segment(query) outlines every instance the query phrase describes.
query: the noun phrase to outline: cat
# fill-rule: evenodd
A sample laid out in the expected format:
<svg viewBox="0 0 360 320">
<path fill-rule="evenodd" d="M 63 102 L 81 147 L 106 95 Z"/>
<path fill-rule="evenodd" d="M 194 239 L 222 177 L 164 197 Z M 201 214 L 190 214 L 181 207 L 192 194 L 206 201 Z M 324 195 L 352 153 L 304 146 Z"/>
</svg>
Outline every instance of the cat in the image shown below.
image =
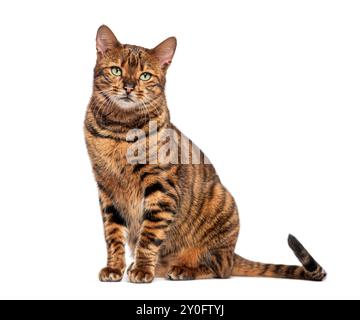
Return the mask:
<svg viewBox="0 0 360 320">
<path fill-rule="evenodd" d="M 228 278 L 232 276 L 257 276 L 322 281 L 326 275 L 325 271 L 311 256 L 295 237 L 289 236 L 288 243 L 303 266 L 278 265 L 253 262 L 241 257 L 234 252 L 240 228 L 237 206 L 232 196 L 222 184 L 214 168 L 206 156 L 171 123 L 165 95 L 166 74 L 175 53 L 177 42 L 175 38 L 168 38 L 153 49 L 120 43 L 110 29 L 104 25 L 99 28 L 96 38 L 97 60 L 94 72 L 93 94 L 87 109 L 84 127 L 86 143 L 98 189 L 107 247 L 107 265 L 99 274 L 100 282 L 121 282 L 126 269 L 125 248 L 127 242 L 134 256 L 134 261 L 127 270 L 129 281 L 135 283 L 151 283 L 155 277 L 165 277 L 170 280 L 188 280 L 218 278 Z"/>
</svg>

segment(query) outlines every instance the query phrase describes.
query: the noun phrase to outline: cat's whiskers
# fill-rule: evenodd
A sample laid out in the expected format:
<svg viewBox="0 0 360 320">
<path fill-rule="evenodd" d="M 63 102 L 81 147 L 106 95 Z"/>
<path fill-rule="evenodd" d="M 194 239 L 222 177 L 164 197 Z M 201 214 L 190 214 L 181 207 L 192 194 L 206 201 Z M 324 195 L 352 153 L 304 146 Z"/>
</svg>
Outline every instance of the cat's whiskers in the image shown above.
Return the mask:
<svg viewBox="0 0 360 320">
<path fill-rule="evenodd" d="M 155 111 L 157 116 L 160 116 L 161 114 L 161 110 L 160 112 L 158 104 L 154 104 L 156 103 L 155 101 L 157 98 L 149 100 L 146 101 L 146 103 L 148 103 L 151 107 L 155 107 L 155 108 L 154 112 Z"/>
<path fill-rule="evenodd" d="M 101 104 L 97 109 L 97 111 L 95 117 L 96 119 L 100 113 L 104 111 L 105 112 L 109 107 L 111 102 L 107 95 L 105 93 L 104 97 L 104 101 Z M 109 115 L 112 113 L 110 112 L 108 115 Z"/>
<path fill-rule="evenodd" d="M 146 116 L 145 112 L 147 113 L 148 119 L 150 119 L 150 115 L 147 107 L 145 102 L 141 99 L 138 101 L 140 101 L 142 105 L 141 104 L 141 109 L 139 109 L 145 111 L 143 115 L 144 115 L 144 122 L 146 122 L 147 118 L 146 120 Z"/>
<path fill-rule="evenodd" d="M 108 103 L 107 99 L 103 99 L 105 100 L 100 103 L 102 104 L 95 106 L 97 107 L 96 111 L 95 118 L 98 118 L 99 114 L 100 114 L 102 109 L 104 105 Z"/>
<path fill-rule="evenodd" d="M 104 89 L 98 90 L 100 89 L 96 89 L 94 90 L 98 92 L 103 96 L 104 100 L 103 103 L 97 108 L 97 112 L 95 116 L 96 118 L 102 111 L 106 113 L 107 109 L 112 105 L 110 104 L 116 104 L 118 107 L 118 105 L 117 101 L 113 101 L 114 90 L 112 89 Z M 105 115 L 108 116 L 112 114 L 115 110 L 113 109 L 108 113 Z"/>
</svg>

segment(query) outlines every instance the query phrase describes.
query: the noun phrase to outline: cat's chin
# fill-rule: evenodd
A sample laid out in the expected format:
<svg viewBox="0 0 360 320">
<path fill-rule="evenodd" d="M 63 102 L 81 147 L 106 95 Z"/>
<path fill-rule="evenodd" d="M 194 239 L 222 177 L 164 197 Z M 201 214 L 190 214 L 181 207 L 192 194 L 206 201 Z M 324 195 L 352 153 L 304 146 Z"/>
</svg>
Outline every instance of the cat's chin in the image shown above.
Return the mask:
<svg viewBox="0 0 360 320">
<path fill-rule="evenodd" d="M 133 101 L 118 101 L 116 104 L 118 108 L 122 110 L 131 111 L 135 109 L 138 105 L 139 104 Z"/>
<path fill-rule="evenodd" d="M 110 99 L 117 108 L 126 111 L 131 111 L 135 109 L 139 104 L 133 97 L 115 96 L 109 96 Z"/>
</svg>

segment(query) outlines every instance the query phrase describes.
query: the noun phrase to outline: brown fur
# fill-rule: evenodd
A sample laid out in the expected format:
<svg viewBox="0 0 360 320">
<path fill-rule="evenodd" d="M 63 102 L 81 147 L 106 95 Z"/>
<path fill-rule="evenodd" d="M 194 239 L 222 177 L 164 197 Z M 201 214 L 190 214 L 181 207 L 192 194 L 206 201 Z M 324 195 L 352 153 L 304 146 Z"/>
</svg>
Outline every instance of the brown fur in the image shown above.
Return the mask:
<svg viewBox="0 0 360 320">
<path fill-rule="evenodd" d="M 127 158 L 127 152 L 137 141 L 127 141 L 128 130 L 139 128 L 145 132 L 147 160 L 156 158 L 156 153 L 164 144 L 165 129 L 173 129 L 172 136 L 177 137 L 178 159 L 185 155 L 180 141 L 181 133 L 171 122 L 164 92 L 166 72 L 176 48 L 176 39 L 170 38 L 152 50 L 140 47 L 120 44 L 108 27 L 102 26 L 97 34 L 97 61 L 94 73 L 93 94 L 86 114 L 85 125 L 85 139 L 98 187 L 108 253 L 107 267 L 100 272 L 100 281 L 121 281 L 125 268 L 125 244 L 127 240 L 135 260 L 128 270 L 129 281 L 138 283 L 151 282 L 155 276 L 164 276 L 173 280 L 183 280 L 213 278 L 226 278 L 232 275 L 281 277 L 314 280 L 321 280 L 326 274 L 299 243 L 292 238 L 292 247 L 305 266 L 299 267 L 268 265 L 248 261 L 234 254 L 239 230 L 238 212 L 234 199 L 222 184 L 213 166 L 207 163 L 204 154 L 200 153 L 199 163 L 181 164 L 157 161 L 151 164 L 131 164 Z M 125 96 L 127 91 L 131 92 L 129 96 L 134 102 L 131 108 L 122 108 L 121 96 Z M 150 81 L 140 81 L 139 77 L 144 72 L 152 73 Z M 122 75 L 116 78 L 111 72 L 113 66 L 121 68 Z M 157 132 L 150 132 L 149 120 L 157 122 Z M 150 148 L 149 139 L 156 139 L 158 143 L 156 150 Z M 195 157 L 190 144 L 190 161 Z"/>
</svg>

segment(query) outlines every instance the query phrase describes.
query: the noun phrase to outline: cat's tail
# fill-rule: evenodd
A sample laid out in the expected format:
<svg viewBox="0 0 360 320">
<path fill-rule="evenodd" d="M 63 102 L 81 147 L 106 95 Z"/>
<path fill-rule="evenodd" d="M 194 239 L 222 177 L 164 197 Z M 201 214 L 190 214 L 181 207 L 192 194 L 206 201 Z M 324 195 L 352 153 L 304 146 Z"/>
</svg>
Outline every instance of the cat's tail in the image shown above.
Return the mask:
<svg viewBox="0 0 360 320">
<path fill-rule="evenodd" d="M 309 253 L 295 237 L 289 234 L 288 240 L 288 244 L 296 256 L 302 264 L 302 266 L 279 265 L 262 263 L 250 261 L 235 254 L 234 260 L 234 268 L 232 274 L 234 276 L 265 277 L 282 278 L 316 281 L 321 281 L 325 279 L 326 275 L 325 271 L 314 259 Z"/>
</svg>

